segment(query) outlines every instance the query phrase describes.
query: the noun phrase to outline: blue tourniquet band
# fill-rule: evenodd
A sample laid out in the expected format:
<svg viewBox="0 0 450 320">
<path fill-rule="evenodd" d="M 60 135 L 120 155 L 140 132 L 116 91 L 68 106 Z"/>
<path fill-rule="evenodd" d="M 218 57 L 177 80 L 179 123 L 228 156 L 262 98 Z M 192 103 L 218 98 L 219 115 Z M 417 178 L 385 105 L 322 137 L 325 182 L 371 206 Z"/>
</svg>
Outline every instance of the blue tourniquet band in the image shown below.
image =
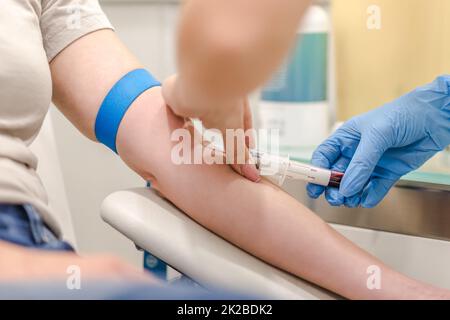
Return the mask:
<svg viewBox="0 0 450 320">
<path fill-rule="evenodd" d="M 135 100 L 145 91 L 153 87 L 162 85 L 145 69 L 137 69 L 130 72 L 123 77 L 114 85 L 105 98 L 98 112 L 95 124 L 95 133 L 97 140 L 108 147 L 116 153 L 117 153 L 116 142 L 117 133 L 121 122 L 128 109 Z"/>
</svg>

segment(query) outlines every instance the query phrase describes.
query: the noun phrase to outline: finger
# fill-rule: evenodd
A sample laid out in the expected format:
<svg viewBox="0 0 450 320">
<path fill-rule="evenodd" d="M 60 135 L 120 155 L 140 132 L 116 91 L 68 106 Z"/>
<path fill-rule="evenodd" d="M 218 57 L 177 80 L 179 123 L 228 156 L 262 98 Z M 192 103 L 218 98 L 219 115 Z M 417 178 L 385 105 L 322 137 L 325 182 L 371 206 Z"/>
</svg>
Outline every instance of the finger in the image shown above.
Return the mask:
<svg viewBox="0 0 450 320">
<path fill-rule="evenodd" d="M 243 164 L 237 164 L 239 165 L 241 174 L 245 177 L 251 181 L 255 182 L 259 182 L 261 178 L 258 170 L 255 163 L 251 157 L 249 150 L 247 146 L 244 146 L 245 159 L 245 163 Z M 243 152 L 240 150 L 236 151 L 239 152 Z"/>
<path fill-rule="evenodd" d="M 345 197 L 344 205 L 347 207 L 351 208 L 355 208 L 360 206 L 361 200 L 361 196 L 359 194 L 349 197 Z"/>
<path fill-rule="evenodd" d="M 329 168 L 333 170 L 344 172 L 346 167 L 347 167 L 350 160 L 348 158 L 344 157 L 340 157 L 332 166 L 329 166 L 329 163 L 327 159 L 323 158 L 320 159 L 322 160 L 317 161 L 313 161 L 313 164 L 320 167 Z M 309 183 L 307 186 L 307 192 L 310 197 L 314 199 L 318 198 L 325 190 L 326 188 L 323 186 L 313 184 Z"/>
<path fill-rule="evenodd" d="M 311 161 L 312 165 L 323 168 L 329 169 L 333 163 L 340 155 L 340 147 L 332 137 L 323 142 L 314 152 L 312 156 Z M 306 188 L 308 194 L 311 198 L 316 199 L 325 191 L 325 187 L 323 186 L 308 183 Z"/>
<path fill-rule="evenodd" d="M 162 89 L 162 93 L 164 100 L 169 107 L 171 108 L 174 113 L 178 115 L 175 109 L 177 105 L 177 100 L 176 96 L 175 87 L 177 76 L 173 75 L 169 77 L 163 82 Z"/>
<path fill-rule="evenodd" d="M 337 188 L 327 187 L 325 193 L 325 197 L 328 202 L 333 206 L 339 206 L 344 205 L 345 201 L 345 197 L 341 194 Z M 343 157 L 339 157 L 335 163 L 331 166 L 330 170 L 343 171 L 347 167 L 350 161 L 348 158 Z"/>
<path fill-rule="evenodd" d="M 251 158 L 250 153 L 247 146 L 252 138 L 247 135 L 250 133 L 245 131 L 245 126 L 251 125 L 251 117 L 244 114 L 249 112 L 249 107 L 248 103 L 244 102 L 238 112 L 232 114 L 225 122 L 225 123 L 221 129 L 224 139 L 225 148 L 227 163 L 231 165 L 234 170 L 251 181 L 256 182 L 260 181 L 260 174 Z M 230 132 L 229 129 L 235 129 Z"/>
<path fill-rule="evenodd" d="M 248 163 L 242 164 L 237 163 L 233 163 L 231 164 L 230 164 L 234 171 L 253 182 L 259 182 L 261 179 L 260 174 L 255 164 Z M 248 153 L 245 158 L 249 159 L 250 155 Z M 249 153 L 247 148 L 245 152 Z"/>
<path fill-rule="evenodd" d="M 242 175 L 248 179 L 253 182 L 259 182 L 261 179 L 259 171 L 257 169 L 255 164 L 243 164 L 245 165 L 241 165 L 241 171 Z"/>
<path fill-rule="evenodd" d="M 232 164 L 230 165 L 234 171 L 240 175 L 243 175 L 241 168 L 241 165 L 236 164 Z"/>
<path fill-rule="evenodd" d="M 385 150 L 380 148 L 378 144 L 374 142 L 376 138 L 373 134 L 370 136 L 362 136 L 358 146 L 349 165 L 346 170 L 340 187 L 340 191 L 344 196 L 349 197 L 361 192 L 368 181 Z"/>
<path fill-rule="evenodd" d="M 316 199 L 325 191 L 325 187 L 319 185 L 308 183 L 306 187 L 308 196 L 314 199 Z"/>
<path fill-rule="evenodd" d="M 243 107 L 236 109 L 231 112 L 226 118 L 221 119 L 222 122 L 220 123 L 218 129 L 222 132 L 225 154 L 226 152 L 227 163 L 232 165 L 245 163 L 245 138 L 244 123 L 243 119 L 244 115 Z"/>
<path fill-rule="evenodd" d="M 244 128 L 245 130 L 252 129 L 253 127 L 253 118 L 249 102 L 247 98 L 245 99 L 244 100 L 243 110 L 244 114 Z"/>
<path fill-rule="evenodd" d="M 246 160 L 247 164 L 242 167 L 242 172 L 246 177 L 252 181 L 257 182 L 261 179 L 259 172 L 256 167 L 254 159 L 252 159 L 249 149 L 255 149 L 256 147 L 255 133 L 253 129 L 253 119 L 251 110 L 249 102 L 247 98 L 244 101 L 244 120 L 243 118 L 245 134 L 246 156 Z"/>
<path fill-rule="evenodd" d="M 249 154 L 247 144 L 249 141 L 248 137 L 244 131 L 242 122 L 237 124 L 228 122 L 229 124 L 219 130 L 223 133 L 225 150 L 230 165 L 231 164 L 243 164 L 248 163 L 249 158 Z"/>
<path fill-rule="evenodd" d="M 328 203 L 333 206 L 341 206 L 344 204 L 345 198 L 342 194 L 340 194 L 338 189 L 336 188 L 326 188 L 325 193 L 325 197 Z"/>
<path fill-rule="evenodd" d="M 336 160 L 334 164 L 331 165 L 330 170 L 341 172 L 344 172 L 349 165 L 350 161 L 350 158 L 349 158 L 342 156 Z"/>
<path fill-rule="evenodd" d="M 364 189 L 361 200 L 361 203 L 364 208 L 372 208 L 379 204 L 389 191 L 392 187 L 395 184 L 396 180 L 392 180 L 380 178 L 373 178 L 367 185 Z"/>
<path fill-rule="evenodd" d="M 330 160 L 334 162 L 338 158 L 340 153 L 339 146 L 333 143 L 329 140 L 327 140 L 316 149 L 312 156 L 311 163 L 315 166 L 328 169 L 332 167 L 333 163 L 330 162 Z M 314 199 L 318 198 L 326 189 L 324 186 L 317 185 L 309 183 L 307 186 L 307 192 L 310 197 Z"/>
<path fill-rule="evenodd" d="M 245 142 L 239 141 L 238 137 L 235 142 L 235 136 L 229 131 L 226 129 L 236 129 L 243 128 L 243 123 L 239 122 L 235 122 L 236 118 L 231 119 L 227 119 L 227 121 L 220 130 L 222 133 L 224 143 L 224 147 L 227 164 L 230 164 L 233 170 L 240 175 L 244 176 L 241 164 L 243 158 L 245 160 L 245 156 L 244 158 L 238 154 L 239 150 L 243 150 L 245 147 Z"/>
<path fill-rule="evenodd" d="M 331 168 L 334 163 L 341 155 L 340 146 L 334 138 L 330 137 L 317 147 L 313 154 L 311 159 L 311 163 L 315 166 L 327 169 Z"/>
<path fill-rule="evenodd" d="M 256 147 L 255 134 L 255 133 L 253 129 L 253 118 L 250 106 L 248 99 L 244 99 L 244 129 L 247 134 L 246 137 L 246 146 L 251 149 L 253 149 Z"/>
</svg>

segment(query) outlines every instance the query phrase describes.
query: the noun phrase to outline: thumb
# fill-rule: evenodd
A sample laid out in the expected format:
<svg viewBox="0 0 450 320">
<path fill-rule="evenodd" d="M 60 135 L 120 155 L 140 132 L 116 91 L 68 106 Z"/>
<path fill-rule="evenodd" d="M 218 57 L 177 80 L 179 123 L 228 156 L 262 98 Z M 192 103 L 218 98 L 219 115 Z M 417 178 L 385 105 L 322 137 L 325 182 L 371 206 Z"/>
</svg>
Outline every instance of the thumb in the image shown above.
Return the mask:
<svg viewBox="0 0 450 320">
<path fill-rule="evenodd" d="M 228 164 L 239 174 L 250 180 L 250 181 L 257 182 L 260 180 L 260 175 L 258 170 L 254 162 L 251 157 L 246 141 L 246 137 L 242 137 L 242 140 L 239 133 L 235 142 L 233 137 L 224 138 L 226 159 Z M 234 147 L 232 148 L 232 144 Z"/>
<path fill-rule="evenodd" d="M 175 108 L 177 105 L 177 98 L 175 88 L 177 79 L 177 75 L 172 75 L 165 80 L 162 85 L 162 95 L 167 105 L 168 105 L 172 108 Z"/>
<path fill-rule="evenodd" d="M 350 197 L 361 192 L 369 180 L 377 164 L 385 151 L 386 150 L 378 145 L 374 140 L 374 136 L 363 135 L 349 165 L 346 170 L 340 187 L 340 193 L 346 197 Z"/>
<path fill-rule="evenodd" d="M 248 120 L 244 119 L 244 113 L 232 113 L 228 118 L 221 120 L 224 121 L 220 129 L 222 133 L 224 142 L 224 147 L 227 163 L 238 173 L 251 181 L 256 182 L 260 180 L 260 176 L 255 164 L 251 160 L 251 156 L 248 147 L 253 137 L 246 136 L 253 133 L 245 127 L 249 125 Z"/>
</svg>

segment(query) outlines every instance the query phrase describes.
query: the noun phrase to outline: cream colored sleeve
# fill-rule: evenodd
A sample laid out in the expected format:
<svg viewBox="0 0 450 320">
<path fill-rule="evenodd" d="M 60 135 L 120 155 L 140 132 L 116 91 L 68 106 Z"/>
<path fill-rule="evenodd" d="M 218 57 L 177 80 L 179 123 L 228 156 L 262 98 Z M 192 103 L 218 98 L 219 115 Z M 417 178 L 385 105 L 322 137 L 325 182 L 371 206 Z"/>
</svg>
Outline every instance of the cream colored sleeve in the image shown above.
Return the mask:
<svg viewBox="0 0 450 320">
<path fill-rule="evenodd" d="M 89 33 L 102 29 L 114 29 L 99 5 L 98 0 L 42 0 L 42 11 L 40 21 L 40 25 L 43 39 L 43 43 L 47 56 L 49 62 L 60 52 L 70 44 L 79 38 Z"/>
</svg>

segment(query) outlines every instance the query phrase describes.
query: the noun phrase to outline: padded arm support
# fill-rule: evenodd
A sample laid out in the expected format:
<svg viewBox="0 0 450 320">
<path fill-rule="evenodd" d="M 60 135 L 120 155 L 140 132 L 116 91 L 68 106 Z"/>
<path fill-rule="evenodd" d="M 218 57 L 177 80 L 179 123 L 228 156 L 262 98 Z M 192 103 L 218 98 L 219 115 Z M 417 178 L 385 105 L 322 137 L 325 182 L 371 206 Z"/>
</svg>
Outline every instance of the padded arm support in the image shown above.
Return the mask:
<svg viewBox="0 0 450 320">
<path fill-rule="evenodd" d="M 174 268 L 209 289 L 220 288 L 253 295 L 276 299 L 334 299 L 335 295 L 325 290 L 278 269 L 258 259 L 235 246 L 198 224 L 170 203 L 162 198 L 153 191 L 144 188 L 117 192 L 107 197 L 102 204 L 101 215 L 104 220 L 140 247 L 150 252 Z"/>
</svg>

